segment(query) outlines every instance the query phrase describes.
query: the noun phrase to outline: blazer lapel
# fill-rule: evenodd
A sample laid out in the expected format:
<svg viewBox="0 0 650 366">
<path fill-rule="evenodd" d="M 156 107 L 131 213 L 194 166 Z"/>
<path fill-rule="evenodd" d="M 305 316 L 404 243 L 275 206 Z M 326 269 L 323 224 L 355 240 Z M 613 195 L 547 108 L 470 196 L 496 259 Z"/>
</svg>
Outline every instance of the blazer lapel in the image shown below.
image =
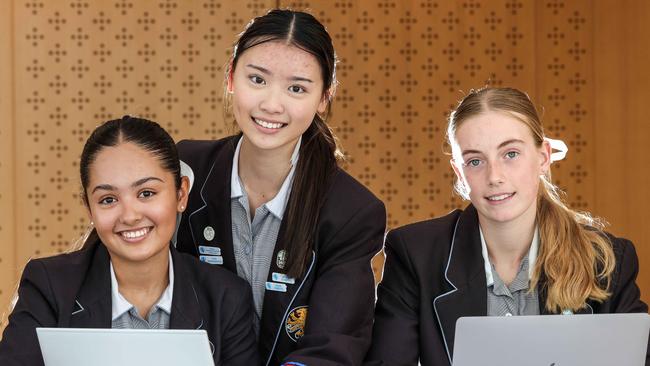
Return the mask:
<svg viewBox="0 0 650 366">
<path fill-rule="evenodd" d="M 485 316 L 487 312 L 486 280 L 481 249 L 477 212 L 470 204 L 457 220 L 453 235 L 447 267 L 445 271 L 445 278 L 452 289 L 436 297 L 433 301 L 434 313 L 442 333 L 448 357 L 451 363 L 455 334 L 456 321 L 463 316 Z"/>
<path fill-rule="evenodd" d="M 110 261 L 110 257 L 104 245 L 98 242 L 94 251 L 87 275 L 80 289 L 72 309 L 72 313 L 70 317 L 69 327 L 90 328 L 111 328 L 111 315 L 112 311 L 110 269 L 109 265 Z"/>
<path fill-rule="evenodd" d="M 202 246 L 215 247 L 219 248 L 223 263 L 226 268 L 235 273 L 237 272 L 232 240 L 231 200 L 230 196 L 231 192 L 230 179 L 232 172 L 232 162 L 237 141 L 236 137 L 224 145 L 215 158 L 214 163 L 200 188 L 200 196 L 204 205 L 188 215 L 188 219 L 194 243 L 197 247 Z"/>
<path fill-rule="evenodd" d="M 205 325 L 200 310 L 198 297 L 192 280 L 189 271 L 186 267 L 184 262 L 175 248 L 171 247 L 174 275 L 174 284 L 172 300 L 172 310 L 170 320 L 170 329 L 204 329 Z"/>
</svg>

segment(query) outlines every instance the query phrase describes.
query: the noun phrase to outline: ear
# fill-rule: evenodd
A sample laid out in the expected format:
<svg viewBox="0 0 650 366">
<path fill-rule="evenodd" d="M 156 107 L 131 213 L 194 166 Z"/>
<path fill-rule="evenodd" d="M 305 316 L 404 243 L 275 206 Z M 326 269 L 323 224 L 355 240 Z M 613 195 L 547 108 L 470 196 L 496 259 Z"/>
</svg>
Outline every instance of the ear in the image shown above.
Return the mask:
<svg viewBox="0 0 650 366">
<path fill-rule="evenodd" d="M 189 178 L 186 176 L 182 176 L 181 179 L 181 183 L 180 187 L 178 191 L 178 197 L 177 210 L 178 212 L 182 212 L 186 209 L 187 205 L 189 189 Z"/>
<path fill-rule="evenodd" d="M 462 168 L 461 164 L 457 162 L 452 158 L 451 160 L 450 158 L 450 164 L 452 167 L 456 176 L 458 181 L 466 188 L 468 187 Z"/>
<path fill-rule="evenodd" d="M 327 111 L 327 107 L 329 103 L 329 94 L 330 96 L 329 89 L 325 94 L 324 92 L 321 100 L 318 106 L 317 111 L 320 115 L 322 115 Z"/>
<path fill-rule="evenodd" d="M 228 66 L 228 72 L 226 77 L 226 81 L 227 85 L 226 87 L 227 93 L 232 94 L 233 92 L 233 62 L 231 59 Z"/>
<path fill-rule="evenodd" d="M 552 149 L 549 142 L 545 139 L 542 143 L 542 145 L 539 152 L 540 156 L 540 173 L 545 175 L 550 171 L 551 157 Z"/>
</svg>

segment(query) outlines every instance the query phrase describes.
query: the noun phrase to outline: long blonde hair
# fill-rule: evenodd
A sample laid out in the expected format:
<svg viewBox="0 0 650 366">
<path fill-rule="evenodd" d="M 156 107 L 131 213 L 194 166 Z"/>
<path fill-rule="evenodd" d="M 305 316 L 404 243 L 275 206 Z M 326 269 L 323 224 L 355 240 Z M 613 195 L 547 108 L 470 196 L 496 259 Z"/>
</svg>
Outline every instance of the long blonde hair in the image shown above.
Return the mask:
<svg viewBox="0 0 650 366">
<path fill-rule="evenodd" d="M 536 210 L 536 217 L 540 238 L 540 246 L 537 259 L 530 280 L 530 289 L 536 289 L 538 284 L 542 284 L 547 296 L 545 306 L 549 312 L 558 312 L 564 310 L 577 310 L 586 307 L 587 300 L 602 302 L 610 296 L 609 289 L 612 274 L 615 267 L 615 258 L 611 243 L 603 232 L 603 223 L 587 213 L 574 211 L 563 202 L 560 190 L 552 183 L 550 173 L 540 176 L 541 181 Z M 541 122 L 534 105 L 526 94 L 518 90 L 510 88 L 494 88 L 486 87 L 469 93 L 450 115 L 447 133 L 447 143 L 451 146 L 455 146 L 455 133 L 462 123 L 468 119 L 488 111 L 504 113 L 517 119 L 529 127 L 537 147 L 541 147 L 545 138 Z M 456 189 L 463 198 L 470 199 L 462 183 L 457 182 Z"/>
</svg>

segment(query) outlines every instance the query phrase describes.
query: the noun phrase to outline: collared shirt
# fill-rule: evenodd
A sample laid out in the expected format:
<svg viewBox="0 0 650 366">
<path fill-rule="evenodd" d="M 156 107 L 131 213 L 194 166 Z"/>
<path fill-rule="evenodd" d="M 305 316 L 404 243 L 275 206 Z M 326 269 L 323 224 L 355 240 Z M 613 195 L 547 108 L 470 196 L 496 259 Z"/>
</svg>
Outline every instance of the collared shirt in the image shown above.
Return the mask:
<svg viewBox="0 0 650 366">
<path fill-rule="evenodd" d="M 145 319 L 137 313 L 137 309 L 127 300 L 122 295 L 119 291 L 119 287 L 112 263 L 110 263 L 111 285 L 112 315 L 112 328 L 121 329 L 169 329 L 172 303 L 174 280 L 174 275 L 172 259 L 170 251 L 168 269 L 169 283 L 157 302 L 150 310 Z"/>
<path fill-rule="evenodd" d="M 243 136 L 238 142 L 233 159 L 231 179 L 231 209 L 233 245 L 238 275 L 251 284 L 256 315 L 254 321 L 256 333 L 259 334 L 259 325 L 262 313 L 264 294 L 270 266 L 277 238 L 286 206 L 290 195 L 295 169 L 298 159 L 301 142 L 300 138 L 295 147 L 290 160 L 291 168 L 280 189 L 274 198 L 257 208 L 251 222 L 248 197 L 239 176 L 238 165 Z"/>
<path fill-rule="evenodd" d="M 539 307 L 538 294 L 536 288 L 529 292 L 529 280 L 535 265 L 539 244 L 539 239 L 538 228 L 535 229 L 533 238 L 528 252 L 521 262 L 517 273 L 514 280 L 508 286 L 503 282 L 496 271 L 494 265 L 490 262 L 488 254 L 487 247 L 482 231 L 479 227 L 487 286 L 487 316 L 539 315 Z"/>
</svg>

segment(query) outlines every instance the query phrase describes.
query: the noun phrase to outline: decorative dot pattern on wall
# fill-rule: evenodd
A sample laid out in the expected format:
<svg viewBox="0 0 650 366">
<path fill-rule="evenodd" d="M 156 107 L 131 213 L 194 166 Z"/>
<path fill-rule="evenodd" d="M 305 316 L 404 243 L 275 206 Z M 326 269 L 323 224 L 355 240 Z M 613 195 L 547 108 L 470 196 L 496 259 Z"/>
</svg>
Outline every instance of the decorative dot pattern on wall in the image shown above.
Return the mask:
<svg viewBox="0 0 650 366">
<path fill-rule="evenodd" d="M 251 18 L 276 5 L 308 10 L 326 25 L 333 38 L 340 61 L 337 74 L 340 83 L 329 120 L 347 155 L 346 168 L 387 204 L 389 228 L 444 214 L 467 204 L 451 192 L 454 178 L 443 149 L 447 113 L 468 90 L 486 85 L 513 86 L 529 92 L 540 109 L 549 136 L 565 140 L 571 149 L 567 159 L 553 166 L 555 180 L 568 191 L 571 204 L 580 209 L 589 209 L 594 195 L 592 172 L 593 163 L 593 117 L 592 2 L 586 0 L 568 1 L 469 0 L 283 1 L 164 0 L 58 1 L 15 0 L 13 12 L 0 12 L 3 25 L 14 15 L 13 50 L 3 41 L 0 55 L 13 54 L 13 60 L 0 56 L 0 68 L 15 70 L 13 89 L 0 90 L 0 116 L 15 123 L 0 127 L 0 141 L 4 147 L 9 140 L 16 145 L 15 155 L 2 155 L 0 170 L 12 185 L 0 195 L 0 208 L 14 214 L 0 225 L 0 237 L 14 244 L 0 248 L 0 271 L 15 275 L 2 277 L 0 304 L 6 303 L 16 281 L 15 276 L 30 256 L 61 252 L 84 231 L 88 222 L 79 197 L 78 160 L 84 139 L 100 122 L 129 113 L 158 121 L 177 138 L 219 138 L 232 132 L 229 116 L 223 116 L 223 73 L 233 40 Z M 14 90 L 13 106 L 7 106 L 8 90 Z M 5 192 L 15 192 L 9 203 Z M 17 229 L 7 234 L 6 225 Z"/>
</svg>

